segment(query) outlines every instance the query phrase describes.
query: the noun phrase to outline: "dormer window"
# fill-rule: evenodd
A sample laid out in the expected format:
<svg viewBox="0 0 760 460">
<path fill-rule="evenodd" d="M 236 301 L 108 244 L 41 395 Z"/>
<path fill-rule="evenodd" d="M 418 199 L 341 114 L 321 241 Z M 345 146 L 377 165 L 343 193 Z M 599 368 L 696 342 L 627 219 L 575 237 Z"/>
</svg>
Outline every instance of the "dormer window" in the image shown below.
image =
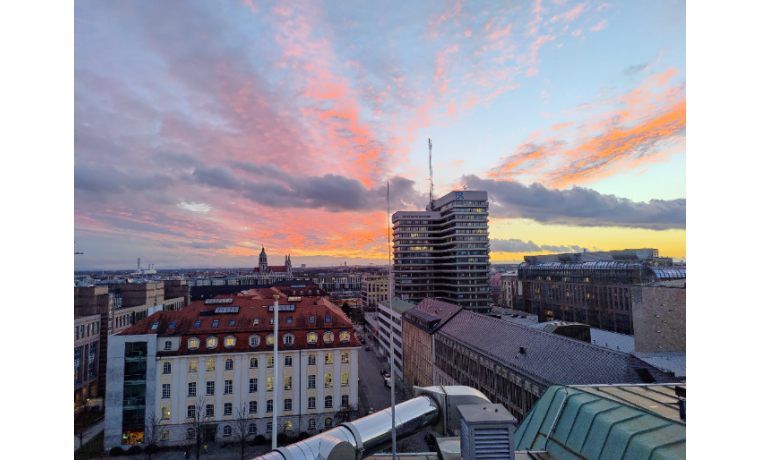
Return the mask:
<svg viewBox="0 0 760 460">
<path fill-rule="evenodd" d="M 235 326 L 236 321 L 235 318 L 231 318 L 233 319 L 230 319 L 229 323 L 229 327 L 231 327 Z"/>
<path fill-rule="evenodd" d="M 213 349 L 217 347 L 218 343 L 218 341 L 217 337 L 213 337 L 213 336 L 207 339 L 206 347 L 209 349 Z"/>
<path fill-rule="evenodd" d="M 172 349 L 172 345 L 171 341 L 165 341 L 164 344 L 164 350 L 170 350 Z"/>
<path fill-rule="evenodd" d="M 225 347 L 227 348 L 231 348 L 235 346 L 236 342 L 236 341 L 235 337 L 230 335 L 225 338 Z"/>
<path fill-rule="evenodd" d="M 196 320 L 193 327 L 195 328 L 199 328 L 201 324 L 201 320 Z"/>
<path fill-rule="evenodd" d="M 258 347 L 260 344 L 260 337 L 257 335 L 251 335 L 249 338 L 249 345 L 252 347 Z"/>
<path fill-rule="evenodd" d="M 272 334 L 270 334 L 266 336 L 266 345 L 269 346 L 273 346 L 274 344 L 274 335 Z"/>
<path fill-rule="evenodd" d="M 178 321 L 172 321 L 170 324 L 169 329 L 175 329 L 177 322 Z"/>
<path fill-rule="evenodd" d="M 346 330 L 340 332 L 340 342 L 342 343 L 346 343 L 350 341 L 350 332 Z"/>
<path fill-rule="evenodd" d="M 256 317 L 258 318 L 254 318 L 253 322 L 253 326 L 255 326 L 259 325 L 260 321 L 260 318 Z"/>
<path fill-rule="evenodd" d="M 328 331 L 329 332 L 325 332 L 323 336 L 323 339 L 325 343 L 333 343 L 334 339 L 334 335 L 332 332 Z"/>
<path fill-rule="evenodd" d="M 188 339 L 188 349 L 195 350 L 193 349 L 198 349 L 200 344 L 200 339 L 196 337 L 195 337 Z"/>
<path fill-rule="evenodd" d="M 219 321 L 218 319 L 214 319 L 212 323 L 212 328 L 214 328 L 218 327 Z"/>
<path fill-rule="evenodd" d="M 331 317 L 330 315 L 326 315 L 325 318 L 325 323 L 331 323 Z"/>
<path fill-rule="evenodd" d="M 310 344 L 315 344 L 317 343 L 317 339 L 318 337 L 316 332 L 309 332 L 307 335 L 307 343 Z"/>
<path fill-rule="evenodd" d="M 294 342 L 294 336 L 292 333 L 288 333 L 283 336 L 283 342 L 285 346 L 292 346 Z"/>
<path fill-rule="evenodd" d="M 151 330 L 156 330 L 158 328 L 159 324 L 159 322 L 154 322 L 151 327 Z"/>
</svg>

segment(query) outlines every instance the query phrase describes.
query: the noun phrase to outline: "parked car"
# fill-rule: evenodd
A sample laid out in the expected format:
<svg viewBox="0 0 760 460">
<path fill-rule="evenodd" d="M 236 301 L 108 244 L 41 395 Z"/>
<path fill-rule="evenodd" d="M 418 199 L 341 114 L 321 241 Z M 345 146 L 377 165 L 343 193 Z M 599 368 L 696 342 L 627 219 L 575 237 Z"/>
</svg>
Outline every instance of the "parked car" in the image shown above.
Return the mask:
<svg viewBox="0 0 760 460">
<path fill-rule="evenodd" d="M 365 346 L 365 351 L 370 351 L 370 347 L 369 346 Z"/>
<path fill-rule="evenodd" d="M 386 379 L 390 379 L 390 374 L 386 371 L 381 371 L 382 376 Z"/>
<path fill-rule="evenodd" d="M 391 379 L 388 377 L 387 376 L 384 380 L 386 381 L 384 382 L 386 387 L 391 388 Z"/>
</svg>

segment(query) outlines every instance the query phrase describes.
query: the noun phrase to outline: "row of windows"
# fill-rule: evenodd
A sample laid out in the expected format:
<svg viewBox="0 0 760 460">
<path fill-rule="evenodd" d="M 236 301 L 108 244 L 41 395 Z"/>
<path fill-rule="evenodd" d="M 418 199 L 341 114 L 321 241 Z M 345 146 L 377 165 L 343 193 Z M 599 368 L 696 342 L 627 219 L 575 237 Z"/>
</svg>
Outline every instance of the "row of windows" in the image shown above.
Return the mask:
<svg viewBox="0 0 760 460">
<path fill-rule="evenodd" d="M 188 372 L 197 372 L 198 368 L 198 359 L 190 359 L 188 362 Z M 215 364 L 216 362 L 215 358 L 206 358 L 206 371 L 214 371 L 216 368 Z M 163 362 L 162 369 L 163 374 L 172 374 L 172 362 Z M 259 366 L 259 359 L 254 357 L 249 359 L 249 369 L 257 369 Z M 284 358 L 284 367 L 292 367 L 293 363 L 293 355 L 286 355 Z M 341 352 L 341 363 L 350 363 L 350 352 Z M 234 360 L 229 358 L 225 360 L 225 370 L 234 370 Z M 271 355 L 266 357 L 266 368 L 274 368 L 274 356 Z M 325 364 L 331 364 L 334 362 L 332 352 L 324 355 L 324 360 Z M 316 355 L 310 354 L 308 357 L 308 365 L 316 365 Z M 75 364 L 78 363 L 78 355 L 75 349 Z"/>
<path fill-rule="evenodd" d="M 231 425 L 223 425 L 223 437 L 232 436 L 233 430 Z M 257 429 L 256 424 L 252 423 L 247 427 L 247 435 L 257 435 Z M 195 439 L 196 435 L 196 432 L 194 428 L 188 428 L 186 436 L 190 440 Z M 285 420 L 283 423 L 283 428 L 285 431 L 289 431 L 293 429 L 292 422 L 291 420 Z M 308 423 L 308 430 L 316 430 L 316 419 L 310 419 Z M 333 419 L 329 417 L 325 419 L 325 429 L 332 428 L 333 426 Z M 169 441 L 169 434 L 168 430 L 163 430 L 161 434 L 161 439 L 165 441 Z M 272 423 L 271 421 L 266 424 L 266 433 L 272 433 Z"/>
<path fill-rule="evenodd" d="M 216 336 L 212 336 L 206 339 L 206 349 L 214 349 L 218 346 L 219 340 Z M 196 337 L 192 337 L 188 339 L 188 349 L 193 350 L 200 348 L 200 339 Z M 283 344 L 290 347 L 294 344 L 295 336 L 291 333 L 286 333 L 283 337 Z M 233 348 L 236 344 L 236 338 L 231 335 L 224 338 L 224 344 L 225 348 Z M 340 331 L 339 337 L 340 343 L 348 343 L 350 340 L 350 333 L 348 330 Z M 249 337 L 249 345 L 257 348 L 260 344 L 260 336 L 254 334 Z M 334 343 L 335 336 L 333 332 L 328 331 L 323 334 L 323 341 L 326 343 Z M 307 335 L 307 344 L 316 344 L 318 339 L 317 332 L 309 332 Z M 274 346 L 274 334 L 268 334 L 265 339 L 267 346 Z M 167 340 L 164 344 L 164 350 L 172 350 L 172 342 Z"/>
<path fill-rule="evenodd" d="M 89 323 L 75 326 L 75 340 L 79 340 L 81 338 L 89 337 L 89 336 L 98 334 L 99 328 L 99 321 L 94 321 Z"/>
<path fill-rule="evenodd" d="M 260 317 L 253 318 L 252 326 L 257 326 L 262 323 Z M 216 329 L 219 325 L 220 319 L 213 319 L 211 327 Z M 231 318 L 228 323 L 228 327 L 234 327 L 236 324 L 236 318 Z M 309 315 L 309 324 L 315 324 L 317 318 L 313 315 Z M 293 316 L 286 316 L 285 320 L 286 324 L 293 324 Z M 196 320 L 194 323 L 193 328 L 200 328 L 201 326 L 202 320 Z M 325 315 L 324 322 L 327 323 L 331 323 L 331 315 Z M 154 322 L 151 328 L 154 330 L 158 328 L 159 322 Z M 274 317 L 269 318 L 269 325 L 274 325 Z M 169 328 L 172 329 L 176 326 L 176 321 L 173 321 Z"/>
<path fill-rule="evenodd" d="M 223 416 L 235 416 L 241 418 L 258 414 L 258 401 L 249 401 L 246 413 L 245 409 L 239 410 L 237 414 L 233 414 L 233 403 L 224 403 L 223 408 Z M 186 415 L 186 419 L 194 419 L 199 415 L 195 404 L 187 406 Z M 206 404 L 203 418 L 211 418 L 215 417 L 215 404 Z M 283 412 L 289 412 L 293 410 L 293 401 L 290 397 L 283 400 Z M 161 410 L 161 419 L 165 420 L 169 420 L 171 416 L 171 412 L 170 408 L 165 406 Z M 316 397 L 309 397 L 307 400 L 307 410 L 316 410 Z M 324 408 L 329 409 L 333 408 L 333 397 L 328 395 L 324 399 Z M 274 409 L 273 399 L 266 400 L 265 413 L 273 413 Z M 349 395 L 341 395 L 341 408 L 345 408 L 349 407 Z"/>
</svg>

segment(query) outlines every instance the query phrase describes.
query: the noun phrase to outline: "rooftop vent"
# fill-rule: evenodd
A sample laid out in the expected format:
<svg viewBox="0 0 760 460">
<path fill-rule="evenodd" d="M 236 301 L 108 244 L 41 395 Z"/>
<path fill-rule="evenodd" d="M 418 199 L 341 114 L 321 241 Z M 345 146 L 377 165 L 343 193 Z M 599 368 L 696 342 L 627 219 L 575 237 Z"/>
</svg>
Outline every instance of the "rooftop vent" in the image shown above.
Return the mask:
<svg viewBox="0 0 760 460">
<path fill-rule="evenodd" d="M 462 460 L 489 459 L 515 460 L 514 437 L 514 432 L 517 420 L 502 404 L 474 404 L 472 405 L 461 405 L 457 407 L 460 413 L 460 428 L 461 456 Z"/>
</svg>

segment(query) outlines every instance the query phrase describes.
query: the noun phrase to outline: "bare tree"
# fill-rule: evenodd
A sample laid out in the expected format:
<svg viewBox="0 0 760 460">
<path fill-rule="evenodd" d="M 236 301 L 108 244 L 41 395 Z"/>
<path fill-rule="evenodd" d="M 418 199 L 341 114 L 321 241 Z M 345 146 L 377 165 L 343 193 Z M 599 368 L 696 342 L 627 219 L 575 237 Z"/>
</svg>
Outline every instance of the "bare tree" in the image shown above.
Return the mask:
<svg viewBox="0 0 760 460">
<path fill-rule="evenodd" d="M 194 447 L 196 460 L 200 460 L 201 448 L 203 441 L 203 432 L 206 425 L 206 421 L 211 418 L 206 416 L 205 405 L 207 400 L 205 395 L 197 398 L 194 414 L 188 413 L 186 415 L 190 422 L 192 432 L 188 434 L 188 439 L 194 440 Z"/>
<path fill-rule="evenodd" d="M 348 422 L 357 418 L 359 412 L 358 405 L 352 405 L 350 406 L 345 406 L 340 408 L 340 410 L 336 411 L 334 417 L 334 425 L 336 426 L 341 423 Z"/>
<path fill-rule="evenodd" d="M 245 460 L 246 443 L 250 435 L 248 429 L 249 425 L 248 414 L 248 409 L 246 403 L 242 402 L 239 408 L 236 409 L 235 419 L 233 425 L 233 434 L 235 441 L 239 443 L 241 448 L 240 455 L 240 460 Z"/>
<path fill-rule="evenodd" d="M 159 439 L 160 433 L 160 420 L 154 413 L 150 417 L 146 417 L 145 421 L 144 438 L 145 452 L 148 453 L 148 459 L 151 460 L 153 451 L 155 447 L 154 443 Z"/>
</svg>

